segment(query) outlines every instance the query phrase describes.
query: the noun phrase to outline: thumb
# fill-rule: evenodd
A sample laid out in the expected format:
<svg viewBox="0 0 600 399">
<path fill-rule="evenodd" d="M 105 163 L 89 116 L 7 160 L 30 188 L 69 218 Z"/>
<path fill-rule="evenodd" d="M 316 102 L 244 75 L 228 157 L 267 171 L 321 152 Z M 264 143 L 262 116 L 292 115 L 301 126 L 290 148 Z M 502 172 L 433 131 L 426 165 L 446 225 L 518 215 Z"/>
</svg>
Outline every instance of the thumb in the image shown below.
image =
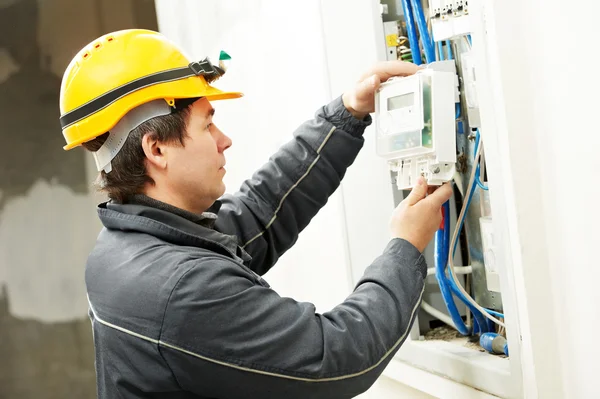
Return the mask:
<svg viewBox="0 0 600 399">
<path fill-rule="evenodd" d="M 434 192 L 427 196 L 427 201 L 431 202 L 435 207 L 441 207 L 444 203 L 450 199 L 453 193 L 452 187 L 450 183 L 445 183 L 438 188 Z"/>
<path fill-rule="evenodd" d="M 408 205 L 414 205 L 421 200 L 426 197 L 427 188 L 426 179 L 420 176 L 417 182 L 417 185 L 415 185 L 410 193 L 406 198 Z"/>
</svg>

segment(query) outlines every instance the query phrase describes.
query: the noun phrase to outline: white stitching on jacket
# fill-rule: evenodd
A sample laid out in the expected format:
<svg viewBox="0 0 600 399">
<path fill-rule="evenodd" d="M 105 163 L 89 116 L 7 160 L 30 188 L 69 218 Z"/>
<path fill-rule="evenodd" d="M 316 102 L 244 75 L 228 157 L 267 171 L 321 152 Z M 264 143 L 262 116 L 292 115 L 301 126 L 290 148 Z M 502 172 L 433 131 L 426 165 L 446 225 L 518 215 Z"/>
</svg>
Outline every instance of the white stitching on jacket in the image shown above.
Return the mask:
<svg viewBox="0 0 600 399">
<path fill-rule="evenodd" d="M 98 317 L 94 310 L 88 296 L 88 302 L 95 319 L 100 323 L 106 326 L 141 339 L 193 356 L 206 361 L 239 370 L 270 376 L 287 379 L 306 382 L 326 382 L 339 381 L 363 375 L 378 367 L 395 349 L 405 338 L 411 328 L 407 328 L 406 330 L 397 341 L 383 356 L 378 362 L 366 369 L 356 373 L 337 377 L 314 379 L 297 377 L 257 370 L 232 364 L 214 359 L 209 358 L 168 343 L 161 340 L 156 340 L 115 325 L 105 321 Z M 419 307 L 425 287 L 424 283 L 419 298 L 414 307 L 411 314 L 410 321 L 407 326 L 410 326 L 414 320 L 416 311 Z"/>
<path fill-rule="evenodd" d="M 307 170 L 299 179 L 285 194 L 280 201 L 280 202 L 271 219 L 265 227 L 266 228 L 244 244 L 241 249 L 243 249 L 266 232 L 275 221 L 277 218 L 278 213 L 282 207 L 285 200 L 288 196 L 302 181 L 310 172 L 314 166 L 320 158 L 320 152 L 331 136 L 336 129 L 335 125 L 326 136 L 326 137 L 317 150 L 317 154 L 319 154 L 313 161 Z"/>
</svg>

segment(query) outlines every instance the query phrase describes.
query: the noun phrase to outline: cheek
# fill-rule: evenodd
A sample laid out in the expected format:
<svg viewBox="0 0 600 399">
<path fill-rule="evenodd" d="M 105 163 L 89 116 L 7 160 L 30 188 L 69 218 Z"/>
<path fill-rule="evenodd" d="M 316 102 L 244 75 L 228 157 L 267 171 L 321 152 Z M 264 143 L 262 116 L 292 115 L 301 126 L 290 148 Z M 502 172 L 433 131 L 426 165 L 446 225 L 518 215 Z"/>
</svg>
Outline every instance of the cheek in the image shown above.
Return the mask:
<svg viewBox="0 0 600 399">
<path fill-rule="evenodd" d="M 193 139 L 187 142 L 185 147 L 179 150 L 173 160 L 171 172 L 172 177 L 182 182 L 191 181 L 197 182 L 204 177 L 208 177 L 214 175 L 220 165 L 221 159 L 218 155 L 215 142 L 210 136 Z"/>
<path fill-rule="evenodd" d="M 211 143 L 204 143 L 207 145 L 205 146 L 198 145 L 191 149 L 182 160 L 180 167 L 183 173 L 188 173 L 191 179 L 194 176 L 205 175 L 210 172 L 210 170 L 214 169 L 214 159 L 207 147 L 211 145 Z"/>
</svg>

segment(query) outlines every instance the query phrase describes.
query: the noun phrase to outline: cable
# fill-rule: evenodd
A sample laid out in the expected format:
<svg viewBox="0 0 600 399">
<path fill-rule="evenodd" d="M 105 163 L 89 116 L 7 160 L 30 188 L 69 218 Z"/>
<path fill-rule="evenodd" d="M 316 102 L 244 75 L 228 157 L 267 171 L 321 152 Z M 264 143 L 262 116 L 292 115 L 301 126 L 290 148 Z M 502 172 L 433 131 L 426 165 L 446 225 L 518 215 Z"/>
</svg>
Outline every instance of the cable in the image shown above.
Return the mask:
<svg viewBox="0 0 600 399">
<path fill-rule="evenodd" d="M 408 37 L 410 46 L 412 52 L 413 62 L 417 65 L 423 64 L 422 63 L 421 53 L 414 23 L 412 12 L 412 7 L 408 0 L 403 0 L 401 1 L 406 24 L 407 32 Z"/>
<path fill-rule="evenodd" d="M 457 239 L 463 224 L 465 216 L 473 195 L 475 185 L 475 169 L 473 167 L 467 188 L 467 196 L 468 200 L 464 202 L 457 221 L 457 227 L 453 233 L 448 256 L 449 272 L 451 279 L 454 283 L 452 286 L 458 289 L 463 297 L 476 309 L 484 316 L 501 326 L 505 326 L 504 323 L 489 314 L 487 310 L 479 305 L 464 289 L 460 284 L 457 276 L 454 270 L 453 255 L 456 249 L 458 241 Z M 481 152 L 481 147 L 478 146 L 474 161 L 475 165 L 479 160 Z M 484 328 L 482 324 L 478 322 L 480 328 Z"/>
<path fill-rule="evenodd" d="M 436 232 L 435 239 L 435 267 L 432 269 L 428 269 L 428 276 L 434 272 L 439 285 L 441 294 L 451 319 L 453 320 L 452 324 L 445 322 L 453 327 L 463 335 L 469 335 L 470 326 L 464 323 L 452 296 L 452 291 L 459 293 L 459 297 L 466 305 L 467 303 L 460 296 L 458 289 L 452 287 L 453 282 L 446 276 L 445 269 L 447 262 L 447 255 L 449 252 L 450 230 L 450 212 L 449 201 L 443 206 L 444 220 L 443 226 Z M 437 44 L 438 55 L 437 53 L 437 60 L 444 60 L 444 52 L 442 43 L 440 40 Z M 472 267 L 468 266 L 457 268 L 456 272 L 460 274 L 472 273 Z M 460 116 L 460 106 L 458 103 L 456 108 L 457 118 Z M 486 320 L 481 315 L 477 315 L 480 321 Z M 478 326 L 477 320 L 472 326 Z M 466 313 L 470 316 L 471 313 Z M 435 317 L 437 315 L 431 314 Z"/>
<path fill-rule="evenodd" d="M 454 328 L 458 330 L 452 318 L 444 313 L 435 308 L 424 300 L 422 300 L 421 303 L 421 308 L 426 312 L 437 319 Z"/>
<path fill-rule="evenodd" d="M 459 270 L 455 270 L 453 264 L 450 266 L 452 279 L 448 279 L 445 273 L 445 267 L 448 262 L 453 256 L 456 245 L 454 240 L 451 251 L 449 243 L 450 237 L 450 210 L 448 201 L 443 205 L 444 217 L 444 226 L 436 232 L 435 241 L 435 273 L 441 293 L 453 323 L 448 323 L 448 316 L 436 310 L 438 316 L 442 315 L 446 320 L 440 319 L 455 328 L 463 335 L 469 335 L 469 329 L 465 324 L 457 309 L 452 296 L 452 292 L 460 298 L 474 315 L 474 327 L 473 331 L 487 332 L 487 327 L 484 317 L 480 310 L 469 301 L 470 298 L 473 303 L 472 298 L 468 295 L 456 280 L 456 275 Z M 433 50 L 433 45 L 428 45 L 429 36 L 428 31 L 424 29 L 426 33 L 423 35 L 423 26 L 420 20 L 423 16 L 419 6 L 415 4 L 415 0 L 411 0 L 417 14 L 417 20 L 428 62 L 435 58 L 435 50 Z M 442 43 L 438 41 L 438 59 L 444 59 Z M 448 39 L 445 44 L 448 48 L 448 58 L 451 59 L 452 54 Z M 456 118 L 460 117 L 460 104 L 456 105 Z M 472 195 L 463 205 L 463 209 L 468 208 Z M 462 226 L 462 220 L 461 225 L 457 226 L 454 237 L 458 235 L 456 233 Z M 441 252 L 448 254 L 447 259 L 443 259 L 445 255 Z M 471 186 L 468 191 L 473 191 Z M 402 0 L 404 5 L 406 0 Z"/>
<path fill-rule="evenodd" d="M 435 274 L 444 301 L 449 314 L 453 321 L 455 327 L 460 334 L 465 335 L 469 335 L 470 330 L 465 324 L 454 301 L 447 277 L 445 273 L 445 268 L 448 260 L 449 248 L 449 240 L 448 238 L 450 226 L 449 200 L 443 205 L 444 218 L 443 227 L 438 230 L 435 235 L 435 253 L 434 260 L 436 272 Z"/>
<path fill-rule="evenodd" d="M 411 0 L 412 8 L 416 18 L 417 25 L 425 53 L 427 63 L 435 62 L 435 53 L 432 39 L 431 39 L 420 0 Z"/>
<path fill-rule="evenodd" d="M 500 313 L 490 309 L 486 308 L 484 308 L 486 311 L 487 312 L 494 316 L 501 318 L 504 318 L 504 314 Z"/>
<path fill-rule="evenodd" d="M 476 323 L 479 327 L 479 332 L 487 332 L 488 328 L 484 317 L 481 313 L 469 300 L 470 296 L 468 295 L 463 295 L 466 293 L 460 284 L 456 279 L 451 279 L 447 278 L 444 270 L 444 278 L 449 285 L 451 290 L 469 309 L 473 314 Z M 444 248 L 448 249 L 449 252 L 448 257 L 448 264 L 450 264 L 450 259 L 453 258 L 456 249 L 457 243 L 456 243 L 451 247 L 449 243 L 450 239 L 449 226 L 449 220 L 448 225 L 444 235 Z M 450 215 L 449 205 L 449 201 L 443 205 L 445 215 Z M 455 232 L 462 228 L 462 220 L 457 220 L 457 225 Z M 466 204 L 462 204 L 468 208 L 472 198 L 471 194 L 467 200 Z M 455 277 L 454 265 L 452 263 L 452 273 Z M 454 248 L 451 252 L 450 248 Z"/>
<path fill-rule="evenodd" d="M 476 177 L 476 185 L 480 188 L 485 191 L 489 191 L 489 187 L 482 182 L 480 178 L 479 164 L 478 166 L 477 164 Z"/>
</svg>

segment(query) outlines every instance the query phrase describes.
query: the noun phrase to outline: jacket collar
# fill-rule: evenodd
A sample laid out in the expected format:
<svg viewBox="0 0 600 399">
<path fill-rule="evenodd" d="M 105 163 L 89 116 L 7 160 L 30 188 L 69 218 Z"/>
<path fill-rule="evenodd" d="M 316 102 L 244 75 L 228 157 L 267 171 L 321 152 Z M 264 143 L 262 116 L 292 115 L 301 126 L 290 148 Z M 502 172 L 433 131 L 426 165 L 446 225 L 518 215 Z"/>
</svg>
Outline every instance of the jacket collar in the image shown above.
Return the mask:
<svg viewBox="0 0 600 399">
<path fill-rule="evenodd" d="M 221 205 L 220 201 L 215 202 L 207 211 L 200 214 L 193 213 L 164 202 L 155 199 L 143 194 L 137 194 L 130 197 L 127 202 L 130 204 L 143 205 L 162 210 L 177 215 L 202 226 L 213 229 L 217 218 L 217 214 Z"/>
<path fill-rule="evenodd" d="M 246 263 L 251 260 L 250 255 L 238 246 L 237 237 L 224 234 L 212 228 L 217 217 L 213 211 L 219 212 L 220 202 L 213 205 L 208 211 L 199 216 L 161 202 L 163 210 L 153 206 L 136 203 L 119 204 L 109 201 L 99 205 L 97 211 L 102 224 L 108 229 L 113 229 L 125 231 L 133 231 L 148 234 L 177 245 L 201 247 L 210 250 Z M 169 207 L 177 209 L 177 213 L 170 211 Z"/>
</svg>

